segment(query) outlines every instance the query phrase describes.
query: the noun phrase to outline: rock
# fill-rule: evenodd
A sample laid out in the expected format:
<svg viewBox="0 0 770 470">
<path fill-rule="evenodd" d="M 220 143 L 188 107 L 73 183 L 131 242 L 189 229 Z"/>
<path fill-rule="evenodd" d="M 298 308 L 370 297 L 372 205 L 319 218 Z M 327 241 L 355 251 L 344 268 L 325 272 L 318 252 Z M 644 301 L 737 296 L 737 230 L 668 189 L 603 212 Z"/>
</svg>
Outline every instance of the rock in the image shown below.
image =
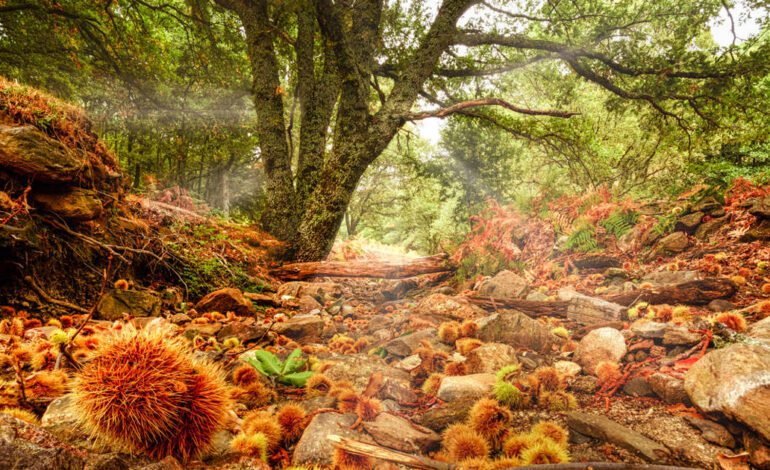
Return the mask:
<svg viewBox="0 0 770 470">
<path fill-rule="evenodd" d="M 567 318 L 575 321 L 581 324 L 586 325 L 597 323 L 605 323 L 609 321 L 619 321 L 623 319 L 626 308 L 620 305 L 605 300 L 584 295 L 569 289 L 564 288 L 559 290 L 558 295 L 559 299 L 563 301 L 568 301 L 567 314 Z"/>
<path fill-rule="evenodd" d="M 177 324 L 181 325 L 182 324 L 189 323 L 192 319 L 191 317 L 184 313 L 179 313 L 172 315 L 169 317 L 169 321 L 173 324 Z"/>
<path fill-rule="evenodd" d="M 651 397 L 655 396 L 655 394 L 647 380 L 643 377 L 634 377 L 625 384 L 623 388 L 624 393 L 631 396 L 638 397 Z"/>
<path fill-rule="evenodd" d="M 564 376 L 569 377 L 575 377 L 579 375 L 582 370 L 581 366 L 575 362 L 567 361 L 557 361 L 552 365 L 558 372 Z"/>
<path fill-rule="evenodd" d="M 761 220 L 770 219 L 770 194 L 760 199 L 757 199 L 751 207 L 750 207 L 748 212 L 756 217 Z"/>
<path fill-rule="evenodd" d="M 754 467 L 761 470 L 770 470 L 770 447 L 765 442 L 749 433 L 745 433 L 743 440 L 744 447 L 749 454 L 749 460 Z"/>
<path fill-rule="evenodd" d="M 239 289 L 231 288 L 223 288 L 210 293 L 203 297 L 195 306 L 195 310 L 201 314 L 214 311 L 219 312 L 223 314 L 230 311 L 238 315 L 249 316 L 255 315 L 256 311 L 251 301 L 246 299 L 243 294 Z"/>
<path fill-rule="evenodd" d="M 729 218 L 724 216 L 712 218 L 704 222 L 699 226 L 695 232 L 695 236 L 697 239 L 705 241 L 710 236 L 714 233 L 720 228 L 729 222 Z"/>
<path fill-rule="evenodd" d="M 220 342 L 230 337 L 234 337 L 238 339 L 241 344 L 257 340 L 263 337 L 267 330 L 267 326 L 260 322 L 233 321 L 225 324 L 223 326 L 217 333 L 217 338 Z"/>
<path fill-rule="evenodd" d="M 185 470 L 185 467 L 182 466 L 177 459 L 172 456 L 167 456 L 161 460 L 137 467 L 135 467 L 131 470 Z"/>
<path fill-rule="evenodd" d="M 486 296 L 501 298 L 518 298 L 522 296 L 528 287 L 527 281 L 519 275 L 511 271 L 505 270 L 499 272 L 493 277 L 484 281 L 479 288 L 479 293 Z"/>
<path fill-rule="evenodd" d="M 740 343 L 735 343 L 720 349 L 711 351 L 693 365 L 685 375 L 684 388 L 695 406 L 705 412 L 719 412 L 748 426 L 770 441 L 770 360 L 770 348 L 764 345 Z"/>
<path fill-rule="evenodd" d="M 299 300 L 299 307 L 300 311 L 306 313 L 323 308 L 322 304 L 318 302 L 315 298 L 309 295 L 303 295 Z"/>
<path fill-rule="evenodd" d="M 451 401 L 463 397 L 474 397 L 479 398 L 485 395 L 491 391 L 496 380 L 495 374 L 481 373 L 483 374 L 475 374 L 460 376 L 447 376 L 442 379 L 437 395 L 438 398 L 444 401 Z"/>
<path fill-rule="evenodd" d="M 394 325 L 395 321 L 393 318 L 383 315 L 375 315 L 369 318 L 367 328 L 367 333 L 372 334 L 377 331 L 390 329 Z"/>
<path fill-rule="evenodd" d="M 61 441 L 46 430 L 4 414 L 0 413 L 0 468 L 7 469 L 42 470 L 82 470 L 85 465 L 85 453 Z"/>
<path fill-rule="evenodd" d="M 405 279 L 392 282 L 381 290 L 384 298 L 388 300 L 394 300 L 404 298 L 408 292 L 419 287 L 418 281 L 414 279 Z"/>
<path fill-rule="evenodd" d="M 463 421 L 466 419 L 470 409 L 478 397 L 473 396 L 463 397 L 461 396 L 454 400 L 431 408 L 421 414 L 417 414 L 414 418 L 417 422 L 434 430 L 439 432 L 452 424 Z"/>
<path fill-rule="evenodd" d="M 276 295 L 279 299 L 287 296 L 299 298 L 305 295 L 309 295 L 322 303 L 326 301 L 338 298 L 342 296 L 342 285 L 331 282 L 314 282 L 294 281 L 281 284 L 279 287 Z"/>
<path fill-rule="evenodd" d="M 704 198 L 700 201 L 692 206 L 690 210 L 693 212 L 702 212 L 707 214 L 711 214 L 718 210 L 722 210 L 722 205 L 713 197 L 709 196 Z"/>
<path fill-rule="evenodd" d="M 581 434 L 597 439 L 611 443 L 638 454 L 648 461 L 656 463 L 665 463 L 671 452 L 664 446 L 631 429 L 624 426 L 603 416 L 580 412 L 567 413 L 567 424 L 569 428 Z"/>
<path fill-rule="evenodd" d="M 361 390 L 365 388 L 371 376 L 376 372 L 382 373 L 384 379 L 396 380 L 402 383 L 409 383 L 410 377 L 408 373 L 404 371 L 388 365 L 382 358 L 373 355 L 359 354 L 353 355 L 340 355 L 328 360 L 333 363 L 323 373 L 333 380 L 347 380 L 353 383 L 355 387 Z"/>
<path fill-rule="evenodd" d="M 507 365 L 518 363 L 516 351 L 513 347 L 506 344 L 498 343 L 486 343 L 481 346 L 468 353 L 465 363 L 468 374 L 485 373 L 495 373 L 501 368 Z"/>
<path fill-rule="evenodd" d="M 732 302 L 728 301 L 724 299 L 715 299 L 710 302 L 707 306 L 708 309 L 713 312 L 723 312 L 732 310 L 736 309 L 736 305 Z"/>
<path fill-rule="evenodd" d="M 505 343 L 514 347 L 525 348 L 540 352 L 548 352 L 561 342 L 560 338 L 552 334 L 548 326 L 523 314 L 518 312 L 502 311 L 475 321 L 479 326 L 477 337 L 485 342 Z"/>
<path fill-rule="evenodd" d="M 402 370 L 409 372 L 419 367 L 423 360 L 416 354 L 412 355 L 408 356 L 401 360 L 395 363 L 395 367 Z"/>
<path fill-rule="evenodd" d="M 752 338 L 770 345 L 770 317 L 767 317 L 753 324 L 748 328 L 747 335 Z"/>
<path fill-rule="evenodd" d="M 402 357 L 410 356 L 420 345 L 423 340 L 428 340 L 434 345 L 438 343 L 437 332 L 436 328 L 428 328 L 416 332 L 407 334 L 396 338 L 383 345 L 383 348 L 391 355 Z"/>
<path fill-rule="evenodd" d="M 413 453 L 424 453 L 439 447 L 442 437 L 432 430 L 412 423 L 407 419 L 387 413 L 380 413 L 374 421 L 364 423 L 364 429 L 380 445 L 404 452 Z"/>
<path fill-rule="evenodd" d="M 20 176 L 32 178 L 37 182 L 44 183 L 74 183 L 84 167 L 85 161 L 58 141 L 50 138 L 33 126 L 10 126 L 0 125 L 0 168 L 4 168 Z"/>
<path fill-rule="evenodd" d="M 129 470 L 130 466 L 125 456 L 119 453 L 109 453 L 105 454 L 99 454 L 89 455 L 84 470 Z"/>
<path fill-rule="evenodd" d="M 618 330 L 608 327 L 603 327 L 591 331 L 584 337 L 580 341 L 575 352 L 575 356 L 576 362 L 582 366 L 589 373 L 594 375 L 596 365 L 603 361 L 609 361 L 618 362 L 626 354 L 627 349 L 624 337 Z"/>
<path fill-rule="evenodd" d="M 102 202 L 95 191 L 90 190 L 77 187 L 71 187 L 62 192 L 40 192 L 36 191 L 32 193 L 31 198 L 33 203 L 36 208 L 52 212 L 65 219 L 76 221 L 85 221 L 97 218 L 102 214 L 103 210 Z"/>
<path fill-rule="evenodd" d="M 421 317 L 437 324 L 446 321 L 471 319 L 486 315 L 486 312 L 478 306 L 472 304 L 466 299 L 462 297 L 450 296 L 438 293 L 434 293 L 427 296 L 420 300 L 416 307 L 412 310 L 412 316 Z"/>
<path fill-rule="evenodd" d="M 711 420 L 699 418 L 691 416 L 685 416 L 685 419 L 692 425 L 701 431 L 702 438 L 707 441 L 723 447 L 735 449 L 737 445 L 735 438 L 732 435 L 725 427 Z"/>
<path fill-rule="evenodd" d="M 401 381 L 392 379 L 385 379 L 378 395 L 383 399 L 390 399 L 394 400 L 398 403 L 416 403 L 418 399 L 417 394 L 405 383 Z"/>
<path fill-rule="evenodd" d="M 528 296 L 524 299 L 531 301 L 545 301 L 549 299 L 549 297 L 545 294 L 537 290 L 535 290 L 526 295 Z"/>
<path fill-rule="evenodd" d="M 187 324 L 182 334 L 186 338 L 191 340 L 197 336 L 200 336 L 206 338 L 214 336 L 223 328 L 222 324 L 218 322 L 212 322 L 214 323 L 199 324 L 191 323 Z"/>
<path fill-rule="evenodd" d="M 740 237 L 740 241 L 745 242 L 761 241 L 765 241 L 770 240 L 770 219 L 764 219 L 758 224 L 753 227 Z"/>
<path fill-rule="evenodd" d="M 77 425 L 78 421 L 77 415 L 72 407 L 73 397 L 71 394 L 65 394 L 51 402 L 41 418 L 41 426 L 49 430 L 53 428 L 73 427 Z"/>
<path fill-rule="evenodd" d="M 644 319 L 640 319 L 631 324 L 630 329 L 637 336 L 650 339 L 659 339 L 663 337 L 668 327 L 667 323 L 651 321 Z"/>
<path fill-rule="evenodd" d="M 683 232 L 673 232 L 660 240 L 655 246 L 650 254 L 650 258 L 655 258 L 663 256 L 668 256 L 679 253 L 685 250 L 689 247 L 689 240 L 687 234 Z"/>
<path fill-rule="evenodd" d="M 648 282 L 657 286 L 668 285 L 674 285 L 702 279 L 702 274 L 698 271 L 689 270 L 683 271 L 676 271 L 663 270 L 651 272 L 642 277 L 642 282 Z"/>
<path fill-rule="evenodd" d="M 687 326 L 681 325 L 673 325 L 669 324 L 663 336 L 663 345 L 672 345 L 676 346 L 681 345 L 694 345 L 702 340 L 702 334 L 690 330 Z"/>
<path fill-rule="evenodd" d="M 161 311 L 161 301 L 158 295 L 151 291 L 124 290 L 116 289 L 109 289 L 102 297 L 97 306 L 96 313 L 98 318 L 111 321 L 122 319 L 124 314 L 128 314 L 137 317 L 145 316 L 156 317 L 160 315 Z"/>
<path fill-rule="evenodd" d="M 300 314 L 292 317 L 286 321 L 274 324 L 272 330 L 279 334 L 283 335 L 302 344 L 321 342 L 321 334 L 324 324 L 324 322 L 320 315 L 310 314 Z"/>
<path fill-rule="evenodd" d="M 598 255 L 587 255 L 573 261 L 572 264 L 577 268 L 581 270 L 587 269 L 590 270 L 605 270 L 609 268 L 619 268 L 622 264 L 619 258 L 600 254 Z"/>
<path fill-rule="evenodd" d="M 684 381 L 669 375 L 662 373 L 654 373 L 647 378 L 650 385 L 657 396 L 666 403 L 673 404 L 680 403 L 689 404 L 690 400 L 684 388 Z"/>
<path fill-rule="evenodd" d="M 357 416 L 351 413 L 346 414 L 332 413 L 319 413 L 312 419 L 303 433 L 296 446 L 292 458 L 292 464 L 297 466 L 306 465 L 319 465 L 326 466 L 331 465 L 335 444 L 327 438 L 332 434 L 372 444 L 374 443 L 370 437 L 360 432 L 351 430 L 350 427 L 356 422 Z"/>
<path fill-rule="evenodd" d="M 695 212 L 682 216 L 677 220 L 675 225 L 674 230 L 678 231 L 682 231 L 690 234 L 694 233 L 696 229 L 700 224 L 702 220 L 705 215 L 703 212 Z"/>
</svg>

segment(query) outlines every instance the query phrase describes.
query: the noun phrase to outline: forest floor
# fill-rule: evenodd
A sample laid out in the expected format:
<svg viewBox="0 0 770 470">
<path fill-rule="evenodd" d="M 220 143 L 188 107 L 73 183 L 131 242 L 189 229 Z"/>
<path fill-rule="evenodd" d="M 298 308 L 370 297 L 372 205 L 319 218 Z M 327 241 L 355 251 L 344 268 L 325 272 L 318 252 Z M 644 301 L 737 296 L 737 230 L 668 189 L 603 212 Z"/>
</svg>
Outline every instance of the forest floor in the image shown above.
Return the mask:
<svg viewBox="0 0 770 470">
<path fill-rule="evenodd" d="M 642 464 L 725 469 L 770 468 L 770 199 L 770 189 L 739 179 L 728 189 L 699 187 L 671 202 L 618 201 L 604 191 L 544 203 L 529 215 L 493 204 L 474 220 L 474 230 L 451 257 L 414 258 L 350 244 L 341 245 L 330 262 L 280 266 L 272 260 L 282 245 L 254 228 L 209 218 L 179 190 L 144 196 L 130 195 L 114 180 L 115 162 L 90 133 L 76 133 L 82 115 L 72 109 L 41 127 L 27 107 L 49 105 L 44 97 L 19 95 L 0 125 L 7 144 L 0 165 L 0 279 L 0 468 L 60 469 L 293 468 L 364 468 L 493 469 L 558 463 L 568 468 L 630 468 Z M 50 180 L 28 183 L 29 160 L 9 158 L 15 154 L 48 155 L 31 163 Z M 83 150 L 83 159 L 52 165 L 46 158 L 71 158 L 67 145 Z M 30 139 L 16 139 L 21 129 Z"/>
</svg>

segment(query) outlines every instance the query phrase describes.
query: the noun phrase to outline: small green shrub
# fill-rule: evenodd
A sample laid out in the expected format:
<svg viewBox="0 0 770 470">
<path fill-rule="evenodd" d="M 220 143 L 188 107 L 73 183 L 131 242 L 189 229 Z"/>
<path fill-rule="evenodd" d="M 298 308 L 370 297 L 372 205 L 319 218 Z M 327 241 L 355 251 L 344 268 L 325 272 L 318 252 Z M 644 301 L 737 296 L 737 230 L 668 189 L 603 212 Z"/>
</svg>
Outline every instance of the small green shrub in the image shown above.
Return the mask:
<svg viewBox="0 0 770 470">
<path fill-rule="evenodd" d="M 271 381 L 296 387 L 304 387 L 307 381 L 314 373 L 313 371 L 301 370 L 305 368 L 307 361 L 301 358 L 302 352 L 300 349 L 294 349 L 283 362 L 273 354 L 267 351 L 261 350 L 254 351 L 253 357 L 244 359 L 246 362 Z"/>
</svg>

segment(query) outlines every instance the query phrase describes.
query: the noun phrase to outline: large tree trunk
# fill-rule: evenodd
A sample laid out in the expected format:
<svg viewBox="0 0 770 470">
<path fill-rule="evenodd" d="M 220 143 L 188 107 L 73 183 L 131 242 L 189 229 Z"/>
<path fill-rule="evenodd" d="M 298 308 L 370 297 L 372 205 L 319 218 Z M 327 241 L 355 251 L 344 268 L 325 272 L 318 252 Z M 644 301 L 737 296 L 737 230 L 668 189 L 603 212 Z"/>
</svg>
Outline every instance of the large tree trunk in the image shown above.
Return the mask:
<svg viewBox="0 0 770 470">
<path fill-rule="evenodd" d="M 450 263 L 445 254 L 414 259 L 404 263 L 395 263 L 383 261 L 370 260 L 310 262 L 287 264 L 270 271 L 271 275 L 285 281 L 300 281 L 318 277 L 382 278 L 387 279 L 400 279 L 429 274 L 453 271 L 457 268 Z"/>
</svg>

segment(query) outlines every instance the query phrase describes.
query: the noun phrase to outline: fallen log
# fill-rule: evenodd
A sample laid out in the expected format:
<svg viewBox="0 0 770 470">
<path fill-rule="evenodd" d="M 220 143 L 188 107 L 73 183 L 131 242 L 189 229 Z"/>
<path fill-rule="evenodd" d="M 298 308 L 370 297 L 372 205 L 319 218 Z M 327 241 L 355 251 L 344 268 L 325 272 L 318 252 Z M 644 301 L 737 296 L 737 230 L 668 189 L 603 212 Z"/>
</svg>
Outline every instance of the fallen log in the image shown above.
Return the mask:
<svg viewBox="0 0 770 470">
<path fill-rule="evenodd" d="M 606 300 L 628 307 L 637 302 L 646 302 L 652 304 L 664 304 L 705 305 L 714 300 L 732 297 L 737 292 L 737 285 L 728 278 L 709 278 L 707 279 L 690 281 L 671 286 L 662 286 L 649 289 L 640 289 L 624 293 L 602 297 Z"/>
<path fill-rule="evenodd" d="M 566 317 L 569 301 L 540 301 L 517 299 L 507 299 L 473 295 L 467 297 L 468 301 L 486 310 L 494 311 L 501 309 L 509 309 L 516 310 L 531 316 L 551 316 Z"/>
<path fill-rule="evenodd" d="M 444 273 L 453 272 L 457 268 L 449 261 L 446 254 L 413 259 L 404 264 L 377 260 L 331 261 L 295 263 L 283 265 L 270 271 L 270 275 L 285 281 L 300 281 L 316 277 L 378 278 L 391 279 L 402 279 L 427 274 Z"/>
</svg>

